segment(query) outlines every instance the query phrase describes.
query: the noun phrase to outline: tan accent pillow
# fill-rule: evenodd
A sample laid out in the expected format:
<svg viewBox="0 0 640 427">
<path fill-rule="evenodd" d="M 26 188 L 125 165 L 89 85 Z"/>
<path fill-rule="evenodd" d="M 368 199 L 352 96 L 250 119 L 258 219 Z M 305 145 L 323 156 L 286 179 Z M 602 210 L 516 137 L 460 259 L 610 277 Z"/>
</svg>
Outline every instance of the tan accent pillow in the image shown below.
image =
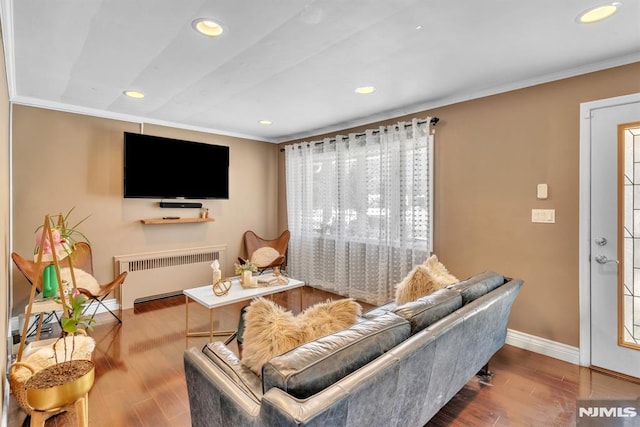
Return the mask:
<svg viewBox="0 0 640 427">
<path fill-rule="evenodd" d="M 258 267 L 265 267 L 271 264 L 280 254 L 276 249 L 271 247 L 266 246 L 257 249 L 252 253 L 250 261 Z"/>
<path fill-rule="evenodd" d="M 322 337 L 347 328 L 356 323 L 357 319 L 361 314 L 361 306 L 352 299 L 341 299 L 334 301 L 329 301 L 322 303 L 318 303 L 304 310 L 297 318 L 304 333 L 306 342 Z"/>
<path fill-rule="evenodd" d="M 344 299 L 319 303 L 308 308 L 299 315 L 295 316 L 270 300 L 263 298 L 258 298 L 251 303 L 246 312 L 244 320 L 245 324 L 243 339 L 242 363 L 261 377 L 262 366 L 275 356 L 282 354 L 304 343 L 347 328 L 355 324 L 361 312 L 361 306 L 352 299 Z"/>
<path fill-rule="evenodd" d="M 73 270 L 76 281 L 76 287 L 88 290 L 93 295 L 98 295 L 101 289 L 99 284 L 95 278 L 90 274 L 81 269 L 73 267 L 75 268 Z M 71 273 L 69 267 L 60 268 L 60 277 L 62 281 L 66 280 L 68 283 L 72 283 Z"/>
<path fill-rule="evenodd" d="M 415 267 L 396 287 L 396 304 L 401 305 L 415 300 L 419 298 L 430 294 L 435 291 L 458 281 L 456 277 L 450 274 L 444 265 L 440 263 L 434 254 L 422 264 Z"/>
<path fill-rule="evenodd" d="M 452 275 L 444 265 L 440 262 L 435 254 L 433 254 L 426 260 L 424 264 L 430 271 L 439 281 L 450 282 L 446 285 L 458 282 L 460 280 Z"/>
</svg>

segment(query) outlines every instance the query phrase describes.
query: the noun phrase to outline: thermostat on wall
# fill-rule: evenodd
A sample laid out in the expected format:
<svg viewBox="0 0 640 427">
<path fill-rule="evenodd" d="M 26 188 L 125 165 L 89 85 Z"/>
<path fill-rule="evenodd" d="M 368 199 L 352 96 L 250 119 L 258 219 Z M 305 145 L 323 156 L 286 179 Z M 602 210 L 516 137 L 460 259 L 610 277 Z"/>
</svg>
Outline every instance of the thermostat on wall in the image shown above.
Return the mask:
<svg viewBox="0 0 640 427">
<path fill-rule="evenodd" d="M 543 200 L 548 198 L 548 188 L 547 184 L 538 184 L 537 187 L 537 199 L 539 199 Z"/>
</svg>

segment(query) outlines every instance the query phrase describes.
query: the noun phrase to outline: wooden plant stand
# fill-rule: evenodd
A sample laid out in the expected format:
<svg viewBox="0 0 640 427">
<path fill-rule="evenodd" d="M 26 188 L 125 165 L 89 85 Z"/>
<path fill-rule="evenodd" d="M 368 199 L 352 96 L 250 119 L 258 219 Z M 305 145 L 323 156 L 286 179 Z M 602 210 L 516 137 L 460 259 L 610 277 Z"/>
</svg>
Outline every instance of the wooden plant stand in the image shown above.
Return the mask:
<svg viewBox="0 0 640 427">
<path fill-rule="evenodd" d="M 60 262 L 71 254 L 66 250 L 59 254 L 56 253 L 56 248 L 53 239 L 53 235 L 51 226 L 53 217 L 59 227 L 65 228 L 64 217 L 62 214 L 51 216 L 48 214 L 44 216 L 43 231 L 35 262 L 37 267 L 35 276 L 31 287 L 29 301 L 25 313 L 25 320 L 21 337 L 20 344 L 17 356 L 17 361 L 21 362 L 26 340 L 30 317 L 31 317 L 36 290 L 40 282 L 40 278 L 44 267 L 43 263 L 53 262 L 54 267 L 57 279 L 59 296 L 63 303 L 62 308 L 65 315 L 69 317 L 69 311 L 68 307 L 71 306 L 71 294 L 66 302 L 60 272 Z M 74 290 L 76 287 L 76 281 L 73 267 L 71 261 L 68 261 L 72 283 Z M 44 243 L 48 238 L 51 248 L 51 254 L 43 254 L 44 247 Z"/>
</svg>

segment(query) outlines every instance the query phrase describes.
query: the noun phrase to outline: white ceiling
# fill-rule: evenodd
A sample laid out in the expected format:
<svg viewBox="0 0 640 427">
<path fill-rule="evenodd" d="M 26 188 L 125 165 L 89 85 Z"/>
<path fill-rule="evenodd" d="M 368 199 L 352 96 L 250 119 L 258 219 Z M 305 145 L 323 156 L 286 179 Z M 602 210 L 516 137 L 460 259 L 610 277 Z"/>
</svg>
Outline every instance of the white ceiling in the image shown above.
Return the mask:
<svg viewBox="0 0 640 427">
<path fill-rule="evenodd" d="M 147 123 L 154 123 L 278 142 L 345 128 L 605 68 L 640 61 L 640 0 L 626 0 L 613 18 L 591 25 L 575 23 L 576 15 L 601 1 L 593 0 L 150 0 L 0 0 L 10 94 L 12 102 Z M 198 17 L 216 18 L 227 28 L 222 38 L 210 39 L 192 30 L 191 22 Z M 124 89 L 138 89 L 147 95 L 142 101 L 122 96 Z M 378 90 L 370 95 L 355 95 L 355 87 L 374 84 Z M 274 121 L 270 127 L 258 124 L 260 118 Z"/>
</svg>

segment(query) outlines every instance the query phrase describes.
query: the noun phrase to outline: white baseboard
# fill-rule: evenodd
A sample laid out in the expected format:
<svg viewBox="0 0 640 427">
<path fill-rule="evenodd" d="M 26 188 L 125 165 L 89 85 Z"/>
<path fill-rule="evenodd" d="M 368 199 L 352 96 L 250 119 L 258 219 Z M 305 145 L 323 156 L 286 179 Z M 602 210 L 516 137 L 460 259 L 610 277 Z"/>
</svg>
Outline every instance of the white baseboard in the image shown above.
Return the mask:
<svg viewBox="0 0 640 427">
<path fill-rule="evenodd" d="M 119 305 L 116 299 L 109 299 L 102 302 L 111 310 L 114 311 L 119 309 Z M 10 318 L 10 330 L 15 331 L 19 329 L 19 320 L 17 316 L 15 316 Z M 98 306 L 96 314 L 105 313 L 107 312 L 102 306 Z M 92 314 L 96 307 L 95 302 L 94 305 L 89 308 L 89 312 L 86 314 Z M 60 316 L 61 312 L 62 311 L 58 312 L 58 316 Z M 35 314 L 33 314 L 32 319 L 34 318 Z"/>
<path fill-rule="evenodd" d="M 541 354 L 573 364 L 579 365 L 580 355 L 579 348 L 560 343 L 514 330 L 508 328 L 506 339 L 507 344 Z"/>
</svg>

